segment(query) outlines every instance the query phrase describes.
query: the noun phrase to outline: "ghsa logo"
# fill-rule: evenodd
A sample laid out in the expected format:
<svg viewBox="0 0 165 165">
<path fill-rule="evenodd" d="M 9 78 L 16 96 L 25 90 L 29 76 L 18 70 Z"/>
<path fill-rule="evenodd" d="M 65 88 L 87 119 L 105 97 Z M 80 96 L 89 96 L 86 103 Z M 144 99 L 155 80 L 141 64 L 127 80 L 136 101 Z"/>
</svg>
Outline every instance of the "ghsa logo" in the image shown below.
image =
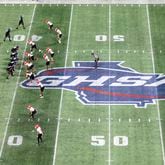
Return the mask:
<svg viewBox="0 0 165 165">
<path fill-rule="evenodd" d="M 46 70 L 40 72 L 36 75 L 36 79 L 38 79 L 44 84 L 47 89 L 64 89 L 74 91 L 78 100 L 82 103 L 88 105 L 96 104 L 99 105 L 126 104 L 124 105 L 132 104 L 136 107 L 145 107 L 149 104 L 155 103 L 155 100 L 165 100 L 165 76 L 160 74 L 146 73 L 140 73 L 130 68 L 124 67 L 120 65 L 124 62 L 99 62 L 99 67 L 95 68 L 93 62 L 73 62 L 73 67 L 61 68 L 55 68 L 50 70 L 44 71 Z M 21 87 L 31 89 L 38 88 L 36 81 L 25 80 L 21 83 Z"/>
</svg>

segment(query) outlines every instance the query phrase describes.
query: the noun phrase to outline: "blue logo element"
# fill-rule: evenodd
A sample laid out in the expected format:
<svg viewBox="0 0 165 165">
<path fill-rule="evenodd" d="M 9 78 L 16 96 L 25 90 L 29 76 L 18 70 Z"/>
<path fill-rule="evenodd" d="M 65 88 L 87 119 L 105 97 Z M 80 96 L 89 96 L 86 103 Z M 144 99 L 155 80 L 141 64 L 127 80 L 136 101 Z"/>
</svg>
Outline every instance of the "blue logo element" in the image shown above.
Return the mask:
<svg viewBox="0 0 165 165">
<path fill-rule="evenodd" d="M 73 62 L 73 67 L 61 68 L 56 68 L 49 70 L 45 70 L 40 72 L 36 75 L 35 79 L 39 79 L 42 83 L 48 89 L 64 89 L 74 91 L 78 100 L 84 104 L 90 105 L 94 104 L 101 105 L 109 105 L 126 104 L 124 105 L 132 104 L 136 107 L 145 107 L 149 104 L 155 103 L 155 100 L 165 100 L 165 76 L 160 74 L 148 73 L 140 73 L 130 68 L 125 67 L 120 64 L 124 63 L 120 61 L 108 62 L 99 62 L 99 67 L 95 68 L 93 62 L 83 62 Z M 31 89 L 38 88 L 36 81 L 24 80 L 21 84 L 22 87 Z"/>
</svg>

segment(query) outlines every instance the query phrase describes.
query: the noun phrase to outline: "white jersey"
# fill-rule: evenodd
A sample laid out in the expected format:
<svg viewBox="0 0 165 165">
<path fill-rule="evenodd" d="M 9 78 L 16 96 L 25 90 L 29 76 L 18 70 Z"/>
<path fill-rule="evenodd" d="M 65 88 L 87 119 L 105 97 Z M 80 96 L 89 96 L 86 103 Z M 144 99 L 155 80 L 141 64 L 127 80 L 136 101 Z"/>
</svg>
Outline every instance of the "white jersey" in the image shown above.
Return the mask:
<svg viewBox="0 0 165 165">
<path fill-rule="evenodd" d="M 30 112 L 34 112 L 35 110 L 35 108 L 31 107 L 29 108 Z"/>
<path fill-rule="evenodd" d="M 49 57 L 48 56 L 44 56 L 45 61 L 48 61 L 46 62 L 50 61 Z"/>
<path fill-rule="evenodd" d="M 30 61 L 28 64 L 27 62 L 27 66 L 30 67 L 33 65 Z"/>
<path fill-rule="evenodd" d="M 59 29 L 56 30 L 56 31 L 59 35 L 62 34 L 61 30 Z"/>
<path fill-rule="evenodd" d="M 36 128 L 37 133 L 39 134 L 43 134 L 41 127 L 37 127 L 39 128 Z"/>
<path fill-rule="evenodd" d="M 36 44 L 32 41 L 29 41 L 29 44 L 33 46 L 34 45 Z"/>
<path fill-rule="evenodd" d="M 53 53 L 52 49 L 48 48 L 47 51 L 48 53 L 53 54 L 54 52 Z"/>
<path fill-rule="evenodd" d="M 51 26 L 53 25 L 53 23 L 49 21 L 46 23 Z"/>
<path fill-rule="evenodd" d="M 41 88 L 44 87 L 44 86 L 40 81 L 38 84 Z"/>
</svg>

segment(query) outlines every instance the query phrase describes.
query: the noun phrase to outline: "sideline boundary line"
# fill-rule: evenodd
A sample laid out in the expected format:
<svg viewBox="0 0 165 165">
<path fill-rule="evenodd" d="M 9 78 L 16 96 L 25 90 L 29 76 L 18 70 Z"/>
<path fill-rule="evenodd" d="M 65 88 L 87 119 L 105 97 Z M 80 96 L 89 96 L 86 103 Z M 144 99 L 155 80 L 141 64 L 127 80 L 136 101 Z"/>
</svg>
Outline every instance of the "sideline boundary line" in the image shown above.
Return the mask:
<svg viewBox="0 0 165 165">
<path fill-rule="evenodd" d="M 151 54 L 153 69 L 154 74 L 155 72 L 155 67 L 154 60 L 153 49 L 152 38 L 151 34 L 150 19 L 149 14 L 148 5 L 146 5 L 147 19 L 148 24 L 149 38 L 150 42 L 149 40 L 150 44 Z M 159 126 L 160 136 L 162 151 L 163 163 L 165 165 L 165 159 L 164 146 L 163 139 L 162 130 L 160 118 L 160 115 L 159 102 L 160 101 L 156 100 L 156 104 L 158 117 L 159 121 L 158 119 Z"/>
<path fill-rule="evenodd" d="M 13 109 L 14 104 L 17 92 L 18 87 L 19 85 L 20 77 L 23 66 L 23 59 L 25 58 L 22 58 L 20 70 L 19 71 L 17 80 L 15 88 L 14 93 L 12 100 L 11 107 L 10 105 L 10 110 L 8 116 L 7 124 L 6 125 L 3 139 L 0 151 L 0 158 L 1 158 L 5 142 L 8 129 L 10 121 L 11 116 Z M 27 42 L 29 38 L 31 30 L 34 17 L 36 8 L 36 5 L 34 5 L 33 11 L 30 24 L 29 30 L 27 36 L 26 42 L 24 50 L 25 51 L 27 47 Z"/>
</svg>

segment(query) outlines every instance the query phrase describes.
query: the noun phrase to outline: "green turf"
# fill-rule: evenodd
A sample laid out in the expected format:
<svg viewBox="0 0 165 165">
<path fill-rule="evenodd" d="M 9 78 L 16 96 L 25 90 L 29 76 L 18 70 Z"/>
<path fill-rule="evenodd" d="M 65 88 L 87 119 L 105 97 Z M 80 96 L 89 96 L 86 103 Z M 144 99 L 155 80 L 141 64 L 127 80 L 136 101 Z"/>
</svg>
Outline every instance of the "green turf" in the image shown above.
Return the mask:
<svg viewBox="0 0 165 165">
<path fill-rule="evenodd" d="M 163 164 L 162 147 L 160 136 L 159 118 L 158 113 L 160 108 L 161 121 L 163 133 L 165 128 L 164 117 L 164 101 L 159 101 L 159 107 L 155 104 L 146 106 L 148 108 L 137 108 L 133 105 L 93 105 L 87 106 L 78 101 L 74 92 L 56 89 L 52 90 L 45 90 L 45 99 L 40 99 L 38 90 L 29 90 L 18 87 L 15 98 L 10 121 L 0 162 L 3 165 L 13 165 L 17 164 L 24 165 L 53 165 L 53 159 L 56 165 L 112 165 L 110 164 L 119 165 L 155 165 L 159 165 Z M 36 35 L 44 37 L 36 43 L 40 49 L 45 50 L 48 46 L 55 50 L 55 63 L 51 67 L 57 67 L 72 66 L 72 61 L 92 61 L 90 54 L 93 49 L 99 53 L 101 61 L 126 61 L 123 65 L 134 69 L 139 72 L 146 73 L 164 73 L 164 20 L 164 7 L 159 5 L 157 6 L 148 6 L 149 15 L 147 15 L 147 5 L 126 5 L 87 5 L 57 5 L 37 5 L 30 35 Z M 14 44 L 19 44 L 21 48 L 20 53 L 20 58 L 25 47 L 25 41 L 17 43 L 7 41 L 1 44 L 0 48 L 0 74 L 1 105 L 0 126 L 0 145 L 2 145 L 7 119 L 10 109 L 18 77 L 19 65 L 13 78 L 6 80 L 5 66 L 7 65 L 9 55 L 6 51 L 10 49 Z M 17 24 L 17 19 L 20 14 L 24 14 L 26 25 L 26 30 L 13 30 L 12 35 L 17 34 L 24 34 L 27 36 L 30 22 L 33 12 L 34 5 L 26 6 L 27 5 L 18 6 L 6 6 L 0 5 L 0 13 L 1 23 L 0 28 L 1 32 L 0 35 L 2 39 L 4 30 L 11 25 L 13 29 Z M 55 25 L 61 28 L 64 35 L 62 39 L 62 44 L 57 43 L 54 33 L 48 30 L 47 25 L 43 22 L 46 18 L 50 19 Z M 44 131 L 44 142 L 38 147 L 35 132 L 33 132 L 35 123 L 40 123 Z M 30 103 L 37 108 L 39 112 L 35 121 L 29 121 L 28 114 L 25 107 Z M 8 137 L 12 135 L 19 135 L 23 136 L 23 143 L 19 146 L 11 146 L 7 145 Z M 38 59 L 35 63 L 36 72 L 45 69 L 45 64 L 41 54 L 36 51 L 36 55 Z M 102 140 L 106 143 L 98 147 L 91 145 L 91 138 L 95 136 L 103 136 Z M 119 136 L 128 137 L 128 145 L 124 146 L 117 146 L 114 140 Z M 112 39 L 114 35 L 124 35 L 125 42 L 116 42 Z M 107 35 L 107 41 L 103 42 L 99 42 L 95 40 L 96 35 Z M 20 81 L 25 79 L 24 73 L 26 68 L 23 68 L 20 77 Z M 152 59 L 152 49 L 153 47 L 154 65 Z M 58 133 L 57 139 L 57 143 L 55 143 L 56 133 Z M 152 37 L 152 46 L 149 38 Z M 54 147 L 57 151 L 55 156 Z M 120 138 L 120 144 L 122 144 L 122 139 Z M 10 16 L 6 14 L 10 11 Z M 60 115 L 60 120 L 56 120 Z M 149 32 L 151 26 L 151 34 Z M 30 50 L 28 45 L 27 50 Z M 150 26 L 148 25 L 149 20 Z"/>
</svg>

